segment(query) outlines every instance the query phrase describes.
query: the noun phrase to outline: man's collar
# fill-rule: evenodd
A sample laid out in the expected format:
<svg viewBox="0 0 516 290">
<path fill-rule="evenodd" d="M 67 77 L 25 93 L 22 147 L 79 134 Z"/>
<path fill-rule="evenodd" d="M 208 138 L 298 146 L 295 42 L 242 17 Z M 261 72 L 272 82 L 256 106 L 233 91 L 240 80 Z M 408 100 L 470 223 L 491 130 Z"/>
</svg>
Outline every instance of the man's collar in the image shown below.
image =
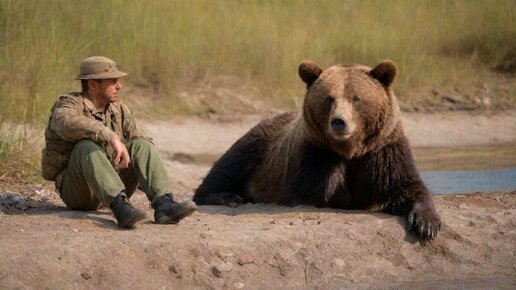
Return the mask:
<svg viewBox="0 0 516 290">
<path fill-rule="evenodd" d="M 93 103 L 88 97 L 86 93 L 82 93 L 83 98 L 85 107 L 93 114 L 103 113 L 108 110 L 109 110 L 110 106 L 110 103 L 107 104 L 105 110 L 101 110 L 97 109 Z"/>
</svg>

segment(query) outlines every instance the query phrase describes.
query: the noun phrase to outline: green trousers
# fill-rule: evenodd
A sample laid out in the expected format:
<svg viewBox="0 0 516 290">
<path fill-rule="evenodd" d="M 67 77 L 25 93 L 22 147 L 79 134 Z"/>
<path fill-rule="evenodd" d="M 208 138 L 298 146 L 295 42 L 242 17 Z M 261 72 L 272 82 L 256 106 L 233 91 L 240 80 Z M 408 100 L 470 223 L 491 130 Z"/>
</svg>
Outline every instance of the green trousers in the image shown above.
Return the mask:
<svg viewBox="0 0 516 290">
<path fill-rule="evenodd" d="M 171 193 L 170 182 L 168 175 L 156 149 L 150 141 L 143 139 L 136 139 L 126 144 L 130 158 L 130 163 L 128 168 L 117 171 L 110 162 L 104 150 L 98 145 L 90 140 L 86 139 L 78 142 L 73 149 L 68 165 L 65 171 L 60 191 L 60 195 L 66 206 L 72 209 L 94 210 L 104 206 L 109 206 L 111 202 L 121 191 L 125 192 L 128 198 L 134 193 L 138 186 L 144 191 L 151 202 L 166 194 Z"/>
</svg>

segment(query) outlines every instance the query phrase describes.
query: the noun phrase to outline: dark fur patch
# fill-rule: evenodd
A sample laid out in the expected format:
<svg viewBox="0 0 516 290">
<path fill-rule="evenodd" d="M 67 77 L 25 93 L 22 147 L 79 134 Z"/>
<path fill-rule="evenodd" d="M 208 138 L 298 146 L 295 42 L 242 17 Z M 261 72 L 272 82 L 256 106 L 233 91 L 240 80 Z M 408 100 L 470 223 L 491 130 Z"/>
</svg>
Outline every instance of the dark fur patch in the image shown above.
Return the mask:
<svg viewBox="0 0 516 290">
<path fill-rule="evenodd" d="M 278 127 L 283 126 L 293 120 L 295 114 L 287 113 L 274 118 L 266 120 L 254 127 L 246 134 L 242 137 L 220 158 L 215 163 L 210 171 L 196 191 L 193 199 L 197 204 L 225 204 L 224 200 L 219 203 L 216 203 L 210 195 L 224 193 L 229 193 L 238 195 L 248 202 L 254 202 L 246 195 L 248 182 L 257 167 L 266 157 L 267 146 L 271 135 L 278 131 Z M 228 194 L 222 194 L 226 198 Z"/>
</svg>

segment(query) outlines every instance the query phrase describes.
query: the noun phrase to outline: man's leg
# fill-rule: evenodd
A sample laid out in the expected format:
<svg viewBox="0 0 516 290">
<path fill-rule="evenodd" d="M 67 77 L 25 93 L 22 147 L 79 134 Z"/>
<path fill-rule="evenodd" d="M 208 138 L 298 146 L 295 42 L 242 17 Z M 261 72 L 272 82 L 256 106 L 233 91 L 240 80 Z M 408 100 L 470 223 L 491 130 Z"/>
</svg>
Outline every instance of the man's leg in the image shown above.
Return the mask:
<svg viewBox="0 0 516 290">
<path fill-rule="evenodd" d="M 128 198 L 135 191 L 138 184 L 151 202 L 155 201 L 165 194 L 173 192 L 171 190 L 170 179 L 157 151 L 150 141 L 142 138 L 137 138 L 126 144 L 130 158 L 130 163 L 128 168 L 120 171 L 120 177 L 126 187 Z"/>
<path fill-rule="evenodd" d="M 94 210 L 104 205 L 109 205 L 115 214 L 118 222 L 121 227 L 131 227 L 135 222 L 144 218 L 144 212 L 136 210 L 125 201 L 125 188 L 124 184 L 109 161 L 103 149 L 95 143 L 90 140 L 85 139 L 77 143 L 73 150 L 64 175 L 60 193 L 61 198 L 68 207 L 72 209 L 89 210 Z"/>
<path fill-rule="evenodd" d="M 120 172 L 120 176 L 128 190 L 128 196 L 134 192 L 138 182 L 152 204 L 152 206 L 155 210 L 155 223 L 176 223 L 196 210 L 195 202 L 191 201 L 176 203 L 173 199 L 171 188 L 171 184 L 166 170 L 157 151 L 151 142 L 143 138 L 139 138 L 131 141 L 126 145 L 131 159 L 129 168 L 125 169 Z"/>
</svg>

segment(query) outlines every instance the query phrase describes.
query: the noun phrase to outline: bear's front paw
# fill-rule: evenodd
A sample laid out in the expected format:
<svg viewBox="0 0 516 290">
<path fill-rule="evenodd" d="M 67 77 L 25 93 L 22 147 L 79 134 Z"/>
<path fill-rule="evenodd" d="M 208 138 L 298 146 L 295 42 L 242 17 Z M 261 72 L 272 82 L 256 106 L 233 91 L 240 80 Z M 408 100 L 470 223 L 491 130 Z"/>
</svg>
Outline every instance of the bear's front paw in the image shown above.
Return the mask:
<svg viewBox="0 0 516 290">
<path fill-rule="evenodd" d="M 198 205 L 223 205 L 231 207 L 237 207 L 245 203 L 245 200 L 240 196 L 230 192 L 217 192 L 217 193 L 198 195 L 194 196 L 193 201 Z"/>
<path fill-rule="evenodd" d="M 244 199 L 240 196 L 236 194 L 229 192 L 221 192 L 215 195 L 218 200 L 218 204 L 225 205 L 231 207 L 237 207 L 245 203 Z"/>
<path fill-rule="evenodd" d="M 435 238 L 441 226 L 441 221 L 433 206 L 421 201 L 419 201 L 414 203 L 414 205 L 412 209 L 409 213 L 407 217 L 407 225 L 410 230 L 420 238 L 428 240 Z"/>
</svg>

